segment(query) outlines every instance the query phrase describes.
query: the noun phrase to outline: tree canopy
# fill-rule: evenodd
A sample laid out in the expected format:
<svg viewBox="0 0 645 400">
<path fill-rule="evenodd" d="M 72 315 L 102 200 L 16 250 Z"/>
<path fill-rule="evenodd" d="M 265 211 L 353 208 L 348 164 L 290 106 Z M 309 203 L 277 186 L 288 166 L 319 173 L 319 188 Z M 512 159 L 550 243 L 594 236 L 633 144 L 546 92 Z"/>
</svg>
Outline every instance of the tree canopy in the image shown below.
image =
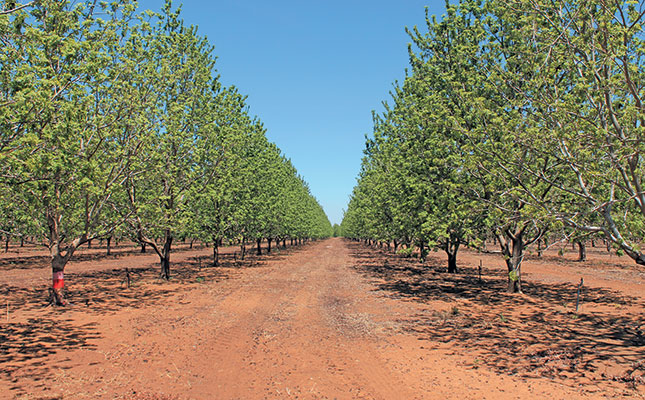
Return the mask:
<svg viewBox="0 0 645 400">
<path fill-rule="evenodd" d="M 560 234 L 570 237 L 600 234 L 640 264 L 645 264 L 640 244 L 645 233 L 642 155 L 644 76 L 644 3 L 630 1 L 574 0 L 561 2 L 518 0 L 462 0 L 456 3 L 446 2 L 446 14 L 439 20 L 426 14 L 426 30 L 411 29 L 410 64 L 405 80 L 395 86 L 391 102 L 375 120 L 373 137 L 367 140 L 362 169 L 341 226 L 344 236 L 372 240 L 384 240 L 411 244 L 416 242 L 423 257 L 425 246 L 445 249 L 448 254 L 450 271 L 459 243 L 478 247 L 488 238 L 495 238 L 507 263 L 509 275 L 509 291 L 521 292 L 521 263 L 528 246 L 548 235 Z"/>
<path fill-rule="evenodd" d="M 246 98 L 233 87 L 223 87 L 216 72 L 212 45 L 192 26 L 187 26 L 169 0 L 160 11 L 138 11 L 135 0 L 117 0 L 109 2 L 43 0 L 22 5 L 14 1 L 2 1 L 0 15 L 0 206 L 0 231 L 11 237 L 29 237 L 49 248 L 55 285 L 62 285 L 63 270 L 79 246 L 95 238 L 108 238 L 117 233 L 151 246 L 160 258 L 162 278 L 170 279 L 170 257 L 173 239 L 188 237 L 218 244 L 223 240 L 318 238 L 332 235 L 332 226 L 300 175 L 276 145 L 267 140 L 262 122 L 249 115 Z"/>
</svg>

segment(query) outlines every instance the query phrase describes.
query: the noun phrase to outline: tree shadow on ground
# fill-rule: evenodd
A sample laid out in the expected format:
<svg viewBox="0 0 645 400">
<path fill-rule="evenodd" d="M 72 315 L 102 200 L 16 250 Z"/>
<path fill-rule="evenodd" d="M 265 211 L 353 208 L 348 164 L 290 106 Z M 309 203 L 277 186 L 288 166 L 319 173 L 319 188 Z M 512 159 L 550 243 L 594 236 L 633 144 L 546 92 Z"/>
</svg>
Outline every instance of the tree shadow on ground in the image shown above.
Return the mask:
<svg viewBox="0 0 645 400">
<path fill-rule="evenodd" d="M 301 247 L 294 247 L 259 256 L 248 254 L 243 261 L 231 254 L 221 254 L 219 267 L 213 267 L 212 260 L 202 256 L 189 257 L 186 261 L 171 263 L 171 280 L 166 282 L 159 278 L 159 267 L 157 263 L 131 268 L 117 268 L 109 270 L 78 272 L 70 272 L 65 275 L 66 280 L 65 299 L 70 303 L 65 307 L 48 306 L 50 298 L 48 285 L 42 284 L 30 288 L 8 285 L 0 287 L 0 298 L 6 300 L 8 322 L 0 320 L 0 382 L 7 382 L 11 385 L 10 390 L 16 394 L 25 394 L 17 376 L 29 377 L 36 382 L 43 382 L 37 388 L 46 390 L 50 378 L 65 366 L 53 366 L 46 362 L 47 358 L 57 353 L 83 349 L 96 349 L 92 341 L 101 337 L 97 324 L 80 324 L 74 320 L 75 313 L 98 316 L 115 313 L 127 308 L 141 308 L 161 305 L 172 300 L 174 296 L 210 283 L 215 283 L 231 277 L 240 269 L 263 267 L 268 260 L 278 260 L 303 249 Z"/>
<path fill-rule="evenodd" d="M 596 254 L 592 254 L 586 261 L 580 261 L 576 259 L 566 258 L 560 255 L 546 254 L 541 256 L 533 255 L 529 255 L 525 256 L 525 260 L 540 263 L 547 263 L 555 265 L 568 266 L 574 265 L 580 267 L 591 270 L 603 271 L 610 270 L 628 271 L 638 273 L 645 276 L 645 269 L 641 266 L 632 261 L 626 262 L 624 258 L 622 259 L 614 255 L 610 258 L 598 259 L 603 256 L 606 256 L 606 252 L 597 252 Z M 591 257 L 592 255 L 597 257 Z"/>
<path fill-rule="evenodd" d="M 49 380 L 53 373 L 70 368 L 64 365 L 58 365 L 54 368 L 46 364 L 45 360 L 52 355 L 64 351 L 70 351 L 82 348 L 92 350 L 96 347 L 90 342 L 99 337 L 95 324 L 91 323 L 79 326 L 71 321 L 59 318 L 60 314 L 49 317 L 30 318 L 26 322 L 5 324 L 0 332 L 0 379 L 9 381 L 9 390 L 21 392 L 22 390 L 19 377 L 30 377 L 35 383 L 37 388 L 46 390 L 51 384 Z M 55 312 L 51 314 L 59 314 Z"/>
<path fill-rule="evenodd" d="M 470 367 L 475 368 L 484 365 L 502 374 L 522 376 L 526 378 L 546 376 L 561 379 L 566 384 L 577 388 L 582 379 L 605 382 L 622 381 L 634 387 L 645 384 L 645 316 L 642 311 L 645 307 L 643 299 L 605 288 L 582 287 L 582 311 L 575 313 L 577 290 L 576 284 L 523 281 L 524 296 L 505 293 L 507 284 L 505 270 L 482 268 L 482 280 L 478 275 L 478 268 L 460 266 L 460 274 L 447 274 L 444 263 L 433 257 L 423 264 L 417 259 L 407 259 L 356 243 L 350 243 L 349 247 L 355 262 L 355 269 L 372 279 L 377 291 L 389 297 L 429 305 L 427 309 L 401 322 L 404 330 L 426 340 L 439 344 L 449 344 L 456 349 L 464 349 L 476 355 Z"/>
</svg>

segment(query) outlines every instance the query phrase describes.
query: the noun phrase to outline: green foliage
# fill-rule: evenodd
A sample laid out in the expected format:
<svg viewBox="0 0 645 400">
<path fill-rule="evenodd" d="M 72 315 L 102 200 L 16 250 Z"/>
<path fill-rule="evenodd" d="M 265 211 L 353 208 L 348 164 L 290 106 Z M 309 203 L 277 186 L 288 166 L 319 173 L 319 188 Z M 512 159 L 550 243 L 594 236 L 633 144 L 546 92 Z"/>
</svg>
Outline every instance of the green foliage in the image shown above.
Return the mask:
<svg viewBox="0 0 645 400">
<path fill-rule="evenodd" d="M 135 8 L 127 1 L 92 6 L 88 3 L 71 4 L 64 1 L 40 1 L 0 18 L 0 34 L 6 46 L 0 53 L 0 61 L 3 66 L 0 75 L 0 117 L 2 121 L 0 153 L 0 183 L 7 191 L 15 194 L 13 206 L 20 204 L 25 212 L 35 217 L 28 226 L 17 225 L 12 228 L 17 235 L 32 232 L 44 238 L 51 251 L 52 259 L 65 263 L 79 245 L 93 237 L 107 235 L 119 223 L 108 216 L 107 211 L 114 207 L 122 190 L 121 183 L 125 177 L 124 166 L 136 155 L 140 142 L 137 137 L 119 132 L 120 123 L 136 106 L 123 96 L 119 82 L 129 66 L 121 61 L 120 49 L 124 42 L 122 33 L 129 32 L 128 22 Z M 21 28 L 13 30 L 6 28 L 12 24 Z M 7 197 L 2 198 L 4 205 L 11 204 Z"/>
<path fill-rule="evenodd" d="M 413 247 L 410 247 L 406 248 L 401 248 L 397 250 L 397 255 L 404 256 L 402 257 L 408 258 L 412 257 L 413 251 L 414 253 L 414 249 Z"/>
<path fill-rule="evenodd" d="M 266 137 L 262 123 L 249 115 L 246 100 L 234 87 L 222 88 L 217 75 L 212 45 L 191 26 L 186 26 L 169 0 L 158 14 L 147 10 L 137 15 L 135 0 L 118 0 L 109 2 L 42 0 L 10 13 L 0 13 L 0 135 L 0 233 L 18 236 L 40 236 L 51 250 L 53 270 L 62 270 L 78 246 L 93 238 L 130 236 L 153 247 L 160 257 L 164 277 L 169 277 L 169 256 L 174 238 L 198 238 L 206 241 L 260 238 L 318 238 L 333 235 L 331 224 L 295 168 Z"/>
<path fill-rule="evenodd" d="M 540 1 L 463 0 L 446 4 L 447 11 L 441 20 L 426 15 L 426 33 L 415 28 L 408 31 L 412 40 L 408 75 L 392 92 L 392 104 L 386 104 L 383 114 L 374 116 L 374 136 L 367 139 L 362 168 L 341 226 L 342 235 L 358 239 L 391 240 L 442 248 L 451 256 L 461 243 L 477 243 L 495 235 L 509 271 L 509 289 L 521 292 L 521 263 L 527 247 L 547 234 L 575 238 L 599 233 L 639 263 L 645 264 L 645 258 L 638 245 L 645 233 L 645 192 L 642 188 L 643 89 L 645 50 L 642 7 L 631 1 L 607 2 L 575 0 L 562 2 Z"/>
<path fill-rule="evenodd" d="M 341 235 L 341 229 L 339 224 L 333 224 L 332 228 L 333 230 L 333 237 L 340 237 Z"/>
<path fill-rule="evenodd" d="M 519 279 L 519 275 L 517 271 L 518 270 L 513 270 L 509 272 L 509 279 L 514 282 L 518 281 Z"/>
</svg>

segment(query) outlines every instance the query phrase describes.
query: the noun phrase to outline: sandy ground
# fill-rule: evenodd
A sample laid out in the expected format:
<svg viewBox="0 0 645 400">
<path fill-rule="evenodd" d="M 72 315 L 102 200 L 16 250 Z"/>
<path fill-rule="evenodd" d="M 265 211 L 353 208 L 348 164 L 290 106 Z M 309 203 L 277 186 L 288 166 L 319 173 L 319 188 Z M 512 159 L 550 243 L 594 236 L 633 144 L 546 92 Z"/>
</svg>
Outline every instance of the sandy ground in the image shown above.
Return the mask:
<svg viewBox="0 0 645 400">
<path fill-rule="evenodd" d="M 529 258 L 525 264 L 525 295 L 507 295 L 503 262 L 498 255 L 464 251 L 459 259 L 460 274 L 447 276 L 442 253 L 432 253 L 425 264 L 340 239 L 331 239 L 240 261 L 233 258 L 229 248 L 222 267 L 208 267 L 209 249 L 182 249 L 173 258 L 173 280 L 169 283 L 158 281 L 155 255 L 138 253 L 125 245 L 108 258 L 98 249 L 86 250 L 66 270 L 68 308 L 45 307 L 50 274 L 46 267 L 46 257 L 35 251 L 0 256 L 0 268 L 7 284 L 0 292 L 9 312 L 0 314 L 0 398 L 16 399 L 546 399 L 644 398 L 645 388 L 645 269 L 594 248 L 587 263 L 572 262 L 572 253 L 559 256 L 553 251 L 541 259 Z M 584 278 L 579 311 L 575 311 L 576 285 Z M 131 287 L 127 287 L 125 268 L 130 269 Z M 481 280 L 477 266 L 483 264 Z"/>
</svg>

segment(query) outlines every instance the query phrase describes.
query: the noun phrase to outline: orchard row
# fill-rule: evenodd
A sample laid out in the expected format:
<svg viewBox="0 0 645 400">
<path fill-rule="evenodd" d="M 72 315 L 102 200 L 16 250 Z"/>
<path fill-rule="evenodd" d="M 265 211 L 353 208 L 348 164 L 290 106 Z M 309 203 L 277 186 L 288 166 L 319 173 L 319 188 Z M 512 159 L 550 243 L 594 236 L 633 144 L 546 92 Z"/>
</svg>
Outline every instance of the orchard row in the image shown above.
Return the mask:
<svg viewBox="0 0 645 400">
<path fill-rule="evenodd" d="M 374 117 L 374 136 L 367 140 L 361 172 L 340 229 L 345 237 L 408 245 L 404 252 L 414 247 L 424 256 L 429 248 L 444 249 L 448 257 L 448 271 L 455 272 L 457 252 L 461 244 L 479 248 L 494 237 L 508 266 L 509 292 L 521 292 L 521 264 L 528 246 L 561 240 L 579 241 L 599 236 L 643 266 L 645 258 L 640 246 L 645 234 L 645 190 L 643 186 L 645 139 L 645 33 L 643 29 L 645 3 L 633 1 L 569 0 L 558 2 L 547 0 L 462 0 L 447 5 L 447 12 L 441 20 L 427 16 L 427 31 L 410 30 L 410 66 L 405 80 L 396 85 L 385 111 Z"/>
<path fill-rule="evenodd" d="M 173 239 L 192 238 L 219 245 L 225 240 L 243 242 L 265 238 L 271 240 L 318 238 L 331 235 L 332 229 L 327 217 L 290 161 L 266 137 L 262 123 L 249 114 L 246 98 L 233 87 L 223 87 L 216 73 L 212 45 L 191 26 L 186 26 L 168 0 L 161 12 L 137 12 L 135 0 L 117 0 L 112 2 L 43 0 L 24 4 L 3 0 L 0 15 L 0 219 L 1 234 L 17 238 L 30 238 L 49 247 L 55 283 L 78 247 L 95 238 L 126 237 L 152 248 L 159 255 L 162 278 L 170 278 L 170 257 Z"/>
</svg>

